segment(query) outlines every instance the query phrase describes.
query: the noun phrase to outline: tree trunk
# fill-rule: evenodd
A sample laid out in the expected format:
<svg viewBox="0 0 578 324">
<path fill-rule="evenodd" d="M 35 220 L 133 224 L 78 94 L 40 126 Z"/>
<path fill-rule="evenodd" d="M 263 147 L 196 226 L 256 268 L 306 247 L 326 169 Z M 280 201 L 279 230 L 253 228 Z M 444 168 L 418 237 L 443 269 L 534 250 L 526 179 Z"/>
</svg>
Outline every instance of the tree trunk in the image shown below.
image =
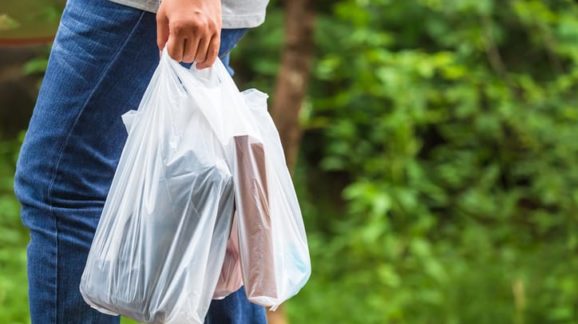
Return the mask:
<svg viewBox="0 0 578 324">
<path fill-rule="evenodd" d="M 279 132 L 286 156 L 288 166 L 292 171 L 295 165 L 301 136 L 301 131 L 299 123 L 299 113 L 307 90 L 311 67 L 313 52 L 314 13 L 312 0 L 285 0 L 285 33 L 284 48 L 282 53 L 280 69 L 277 76 L 276 85 L 271 113 Z"/>
<path fill-rule="evenodd" d="M 271 111 L 272 116 L 279 132 L 284 149 L 287 164 L 292 173 L 296 164 L 301 136 L 301 129 L 299 123 L 299 114 L 307 91 L 313 53 L 314 13 L 312 0 L 285 0 L 284 6 L 285 12 L 285 37 L 280 68 L 278 72 Z M 288 320 L 282 306 L 274 312 L 268 312 L 268 323 L 273 324 L 287 324 Z"/>
</svg>

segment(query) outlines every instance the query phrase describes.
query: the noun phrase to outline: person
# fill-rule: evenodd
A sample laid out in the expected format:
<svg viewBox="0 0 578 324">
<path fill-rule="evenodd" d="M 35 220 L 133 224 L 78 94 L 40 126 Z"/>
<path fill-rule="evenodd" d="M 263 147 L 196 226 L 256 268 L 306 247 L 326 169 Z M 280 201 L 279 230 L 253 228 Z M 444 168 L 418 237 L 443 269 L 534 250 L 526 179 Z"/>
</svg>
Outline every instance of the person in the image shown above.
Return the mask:
<svg viewBox="0 0 578 324">
<path fill-rule="evenodd" d="M 159 61 L 159 50 L 165 47 L 171 57 L 183 63 L 193 63 L 200 69 L 210 67 L 218 57 L 228 66 L 230 52 L 247 30 L 264 22 L 267 0 L 211 0 L 163 0 L 159 7 L 157 0 L 68 0 L 52 47 L 46 72 L 17 163 L 15 178 L 15 193 L 21 204 L 22 221 L 30 231 L 30 240 L 27 250 L 30 316 L 33 324 L 67 323 L 80 324 L 100 324 L 119 323 L 119 317 L 102 314 L 88 306 L 80 295 L 79 284 L 87 256 L 122 149 L 127 137 L 121 118 L 126 111 L 137 108 L 147 85 Z M 266 323 L 265 309 L 249 302 L 242 289 L 222 300 L 212 302 L 205 322 L 213 324 Z"/>
</svg>

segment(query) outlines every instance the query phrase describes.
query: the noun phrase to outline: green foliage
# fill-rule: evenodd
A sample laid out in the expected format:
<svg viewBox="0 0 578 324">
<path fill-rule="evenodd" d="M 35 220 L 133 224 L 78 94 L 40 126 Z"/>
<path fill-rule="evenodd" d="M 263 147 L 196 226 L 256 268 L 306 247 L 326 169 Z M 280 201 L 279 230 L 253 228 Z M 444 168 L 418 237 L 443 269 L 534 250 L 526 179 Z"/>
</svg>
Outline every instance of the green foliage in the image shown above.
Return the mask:
<svg viewBox="0 0 578 324">
<path fill-rule="evenodd" d="M 495 1 L 463 0 L 450 2 L 430 0 L 392 1 L 385 0 L 353 1 L 337 1 L 328 12 L 319 12 L 317 34 L 318 59 L 310 92 L 312 110 L 307 121 L 301 165 L 305 173 L 312 173 L 317 162 L 326 175 L 308 183 L 302 196 L 309 201 L 308 214 L 314 273 L 310 284 L 289 306 L 295 323 L 573 323 L 578 321 L 578 218 L 578 140 L 578 111 L 576 90 L 578 86 L 578 5 L 570 1 Z M 336 201 L 336 196 L 320 197 L 319 190 L 336 185 L 343 185 L 342 203 L 327 214 L 327 206 Z"/>
<path fill-rule="evenodd" d="M 5 14 L 1 14 L 0 17 L 0 31 L 3 31 L 18 28 L 20 24 L 15 20 L 9 16 Z"/>
<path fill-rule="evenodd" d="M 23 71 L 25 74 L 29 75 L 37 73 L 44 73 L 46 70 L 48 63 L 48 58 L 47 56 L 45 57 L 41 57 L 35 58 L 27 62 L 23 67 Z"/>
<path fill-rule="evenodd" d="M 29 237 L 21 224 L 19 217 L 19 206 L 13 195 L 13 176 L 20 140 L 0 140 L 0 248 L 0 323 L 28 323 L 28 315 L 26 276 L 26 256 L 25 247 Z"/>
<path fill-rule="evenodd" d="M 4 40 L 21 40 L 31 38 L 54 36 L 65 1 L 63 0 L 22 0 L 18 1 L 5 1 L 0 8 L 0 38 Z"/>
</svg>

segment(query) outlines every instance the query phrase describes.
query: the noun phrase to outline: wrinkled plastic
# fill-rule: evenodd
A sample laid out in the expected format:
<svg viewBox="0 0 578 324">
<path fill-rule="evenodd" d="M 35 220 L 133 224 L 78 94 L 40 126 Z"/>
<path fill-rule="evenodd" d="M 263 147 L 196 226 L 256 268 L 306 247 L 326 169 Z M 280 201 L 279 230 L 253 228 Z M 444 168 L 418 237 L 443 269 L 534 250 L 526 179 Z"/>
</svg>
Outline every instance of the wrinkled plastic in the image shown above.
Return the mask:
<svg viewBox="0 0 578 324">
<path fill-rule="evenodd" d="M 186 69 L 171 59 L 164 51 L 160 63 L 145 93 L 138 110 L 129 112 L 122 117 L 129 135 L 108 195 L 82 277 L 80 289 L 86 302 L 100 311 L 111 314 L 121 314 L 145 323 L 202 323 L 212 298 L 224 298 L 244 284 L 248 298 L 255 303 L 275 308 L 300 290 L 309 278 L 311 270 L 306 237 L 300 210 L 277 131 L 267 110 L 265 94 L 256 90 L 239 91 L 220 61 L 207 70 Z"/>
<path fill-rule="evenodd" d="M 232 105 L 227 105 L 229 112 L 211 121 L 217 128 L 222 130 L 224 146 L 229 158 L 235 185 L 235 224 L 238 236 L 230 238 L 224 265 L 221 272 L 214 298 L 222 298 L 244 283 L 247 296 L 252 302 L 275 309 L 282 303 L 297 293 L 306 284 L 311 272 L 310 259 L 302 217 L 294 187 L 286 164 L 282 146 L 277 129 L 267 110 L 267 95 L 255 89 L 243 91 L 241 97 L 231 96 Z M 232 120 L 235 124 L 236 131 L 225 125 Z M 224 81 L 231 83 L 229 87 L 235 87 L 231 80 Z M 237 273 L 241 270 L 241 280 Z"/>
<path fill-rule="evenodd" d="M 217 110 L 220 102 L 209 102 L 221 94 L 220 82 L 208 72 L 184 69 L 164 55 L 148 87 L 137 112 L 132 111 L 123 116 L 129 135 L 108 195 L 82 277 L 80 289 L 86 302 L 104 313 L 124 315 L 145 323 L 203 323 L 222 267 L 234 209 L 234 189 L 233 180 L 222 145 L 203 115 L 200 106 L 208 106 Z M 175 72 L 176 67 L 191 75 L 191 79 L 185 84 Z"/>
<path fill-rule="evenodd" d="M 267 109 L 266 101 L 267 95 L 254 89 L 243 91 L 244 98 L 249 110 L 252 122 L 257 127 L 257 133 L 253 136 L 235 136 L 236 150 L 233 171 L 236 201 L 241 268 L 246 292 L 250 300 L 255 303 L 275 308 L 298 292 L 306 284 L 311 272 L 311 268 L 306 236 L 301 213 L 291 177 L 287 167 L 279 134 Z"/>
<path fill-rule="evenodd" d="M 233 223 L 231 232 L 226 249 L 226 253 L 219 279 L 213 295 L 213 299 L 222 299 L 241 288 L 243 284 L 242 275 L 240 265 L 240 254 L 238 244 L 238 236 L 237 217 L 234 217 Z"/>
</svg>

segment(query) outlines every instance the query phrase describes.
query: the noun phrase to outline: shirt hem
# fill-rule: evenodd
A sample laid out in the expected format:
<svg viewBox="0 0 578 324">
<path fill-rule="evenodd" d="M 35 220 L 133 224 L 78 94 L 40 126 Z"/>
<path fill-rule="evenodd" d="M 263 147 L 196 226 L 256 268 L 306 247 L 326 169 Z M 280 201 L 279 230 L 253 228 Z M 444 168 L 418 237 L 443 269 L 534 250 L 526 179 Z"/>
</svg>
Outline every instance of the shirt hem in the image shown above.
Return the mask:
<svg viewBox="0 0 578 324">
<path fill-rule="evenodd" d="M 265 20 L 265 13 L 261 13 L 257 14 L 233 15 L 222 15 L 222 28 L 228 29 L 239 28 L 253 28 L 258 26 L 262 24 Z M 156 13 L 158 9 L 158 5 L 156 5 L 140 1 L 122 0 L 109 0 L 109 1 L 122 5 L 145 11 L 152 13 Z"/>
</svg>

